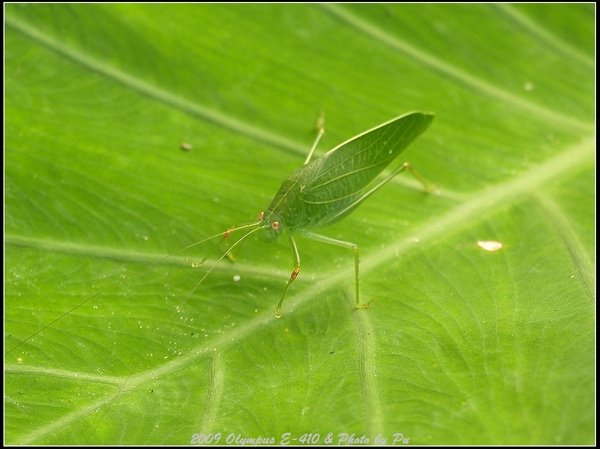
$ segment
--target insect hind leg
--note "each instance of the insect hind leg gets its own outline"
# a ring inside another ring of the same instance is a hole
[[[409,162],[404,162],[400,167],[400,169],[396,171],[391,175],[390,179],[397,174],[404,170],[408,170],[417,181],[422,185],[425,192],[430,193],[434,191],[434,186],[429,183]]]
[[[312,233],[313,232],[303,231],[302,234],[308,238],[320,242],[353,250],[355,262],[355,309],[366,309],[374,301],[372,300],[366,303],[360,303],[359,290],[359,248],[357,244],[336,239]]]
[[[430,193],[434,190],[434,186],[429,183],[412,165],[410,162],[404,162],[398,167],[394,169],[391,173],[362,195],[357,201],[359,203],[363,201],[372,194],[400,173],[406,170],[422,185],[425,192]]]
[[[433,191],[433,187],[427,182],[425,178],[416,171],[409,162],[405,162],[395,169],[388,175],[349,204],[335,213],[328,217],[328,222],[332,223],[350,212],[361,203],[373,194],[402,171],[408,170],[423,186],[425,192],[429,193]]]

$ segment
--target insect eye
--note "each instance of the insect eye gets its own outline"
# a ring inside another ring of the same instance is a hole
[[[275,221],[271,223],[271,226],[273,230],[279,230],[280,226],[280,223],[277,221]]]
[[[264,211],[261,211],[258,215],[258,220],[262,220],[264,217]]]

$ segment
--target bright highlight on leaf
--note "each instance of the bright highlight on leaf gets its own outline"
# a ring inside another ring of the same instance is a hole
[[[477,246],[486,251],[493,252],[500,250],[503,246],[504,245],[500,242],[496,241],[477,241]]]

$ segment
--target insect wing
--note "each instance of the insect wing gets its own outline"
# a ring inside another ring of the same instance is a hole
[[[312,217],[313,225],[323,225],[337,220],[346,214],[337,215],[339,211],[345,209],[360,197],[366,187],[418,136],[427,129],[433,118],[432,114],[415,112],[401,116],[363,133],[341,144],[306,166],[305,170],[311,176],[303,176],[302,192],[299,198],[310,212],[305,215]]]

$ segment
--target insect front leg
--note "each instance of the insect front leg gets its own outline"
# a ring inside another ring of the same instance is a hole
[[[291,283],[295,280],[298,275],[300,271],[300,258],[297,246],[295,241],[292,235],[288,233],[290,244],[293,250],[294,258],[294,268],[287,283],[281,298],[277,306],[276,311],[276,318],[280,318],[281,314],[280,310],[285,297],[287,291]]]
[[[350,249],[354,252],[355,266],[355,309],[366,309],[372,301],[362,304],[360,303],[359,294],[359,249],[357,244],[336,239],[312,233],[312,232],[305,231],[301,234],[313,240],[341,247]]]

